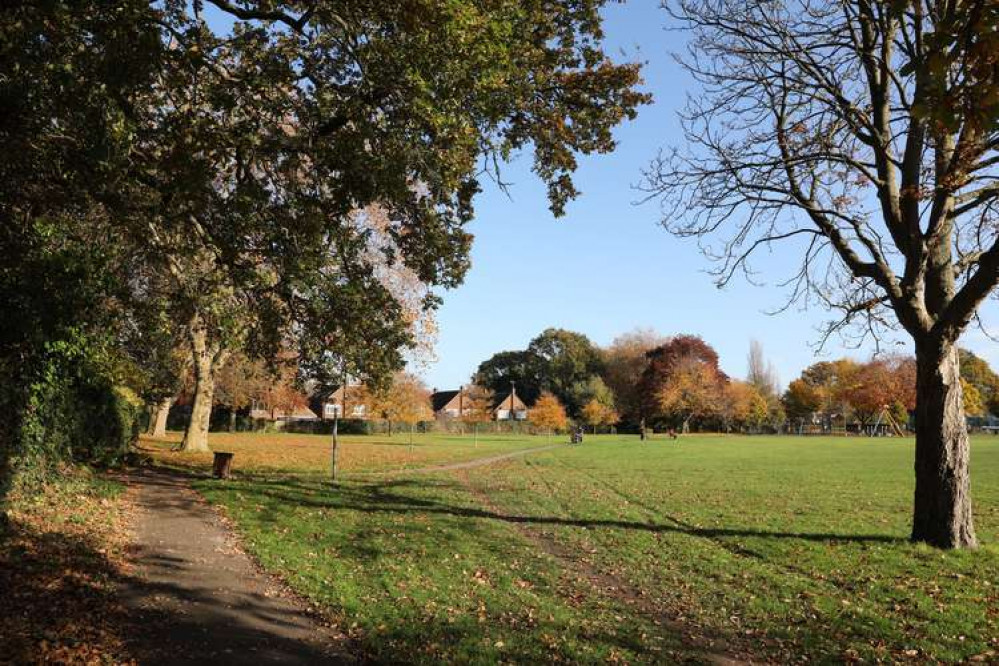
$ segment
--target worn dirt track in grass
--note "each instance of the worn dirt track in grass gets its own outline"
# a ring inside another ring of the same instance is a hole
[[[513,528],[526,540],[563,564],[567,569],[587,582],[592,588],[629,606],[648,617],[656,618],[657,623],[666,630],[684,636],[687,643],[701,651],[705,662],[714,666],[745,666],[763,661],[754,661],[748,655],[723,652],[715,645],[707,644],[704,638],[696,636],[689,626],[669,615],[655,604],[645,595],[617,576],[603,572],[581,559],[568,548],[554,539],[522,523],[512,523]],[[458,467],[456,476],[473,497],[487,510],[496,514],[502,514],[503,510],[470,481],[463,468]]]
[[[541,452],[564,447],[566,444],[553,444],[540,447],[520,450],[508,453],[485,457],[459,462],[442,465],[437,465],[413,469],[402,469],[371,473],[371,475],[403,474],[421,474],[448,471],[457,471],[470,469],[524,456],[529,454]]]
[[[146,469],[126,475],[136,509],[133,530],[135,540],[130,559],[135,571],[123,592],[123,601],[137,618],[132,647],[142,663],[169,664],[217,663],[222,664],[330,664],[351,662],[343,652],[337,652],[337,634],[311,617],[306,606],[288,593],[278,581],[260,571],[234,541],[222,519],[191,490],[183,477],[162,471]]]

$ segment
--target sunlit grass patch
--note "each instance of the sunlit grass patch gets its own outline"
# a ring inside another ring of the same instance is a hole
[[[232,482],[197,481],[197,488],[231,515],[253,554],[340,621],[364,654],[377,661],[651,662],[704,661],[712,651],[780,663],[802,659],[815,662],[996,660],[999,640],[999,437],[975,439],[972,466],[977,527],[984,546],[976,552],[947,553],[908,543],[912,493],[912,441],[895,439],[696,436],[642,443],[633,437],[588,437],[583,446],[558,448],[472,469],[416,475],[353,476],[334,489],[292,457],[285,467],[301,474],[247,476]],[[502,442],[506,450],[534,445],[543,438]]]
[[[417,433],[411,437],[407,432],[393,435],[341,435],[338,456],[338,467],[345,473],[366,473],[452,463],[529,448],[544,446],[548,441],[546,437],[482,433],[477,436],[428,433]],[[213,450],[235,452],[234,470],[246,472],[277,472],[321,475],[329,473],[331,462],[331,438],[327,435],[272,433],[220,433],[210,433],[209,444]],[[181,433],[171,432],[165,440],[142,438],[143,445],[154,450],[156,458],[164,462],[193,469],[209,469],[212,453],[176,453],[169,450],[181,439]]]

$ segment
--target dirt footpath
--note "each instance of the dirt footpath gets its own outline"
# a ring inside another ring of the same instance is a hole
[[[277,580],[260,571],[234,541],[220,517],[179,477],[166,472],[145,469],[126,476],[136,510],[133,528],[135,542],[130,559],[133,570],[121,595],[136,623],[130,639],[131,648],[143,664],[325,664],[353,662],[343,653],[336,654],[337,634],[309,615],[305,604],[289,595]]]

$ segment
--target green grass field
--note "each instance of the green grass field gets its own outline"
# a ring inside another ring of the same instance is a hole
[[[368,474],[454,463],[546,445],[548,438],[481,432],[478,436],[450,434],[397,433],[393,435],[345,435],[340,437],[338,464],[341,471],[348,475]],[[235,454],[234,471],[238,474],[286,474],[324,476],[329,474],[331,455],[330,435],[267,433],[234,433],[220,432],[210,434],[210,446],[215,451],[229,451]],[[142,436],[142,445],[154,452],[160,461],[181,467],[202,469],[211,462],[212,453],[175,453],[170,449],[181,440],[181,432],[169,432],[164,440]],[[565,437],[552,437],[551,443],[563,441]]]
[[[267,465],[244,469],[244,476],[231,482],[197,481],[198,489],[232,517],[250,551],[338,622],[366,659],[389,662],[709,662],[719,654],[775,663],[864,661],[999,661],[999,437],[980,437],[973,443],[973,488],[978,534],[984,545],[979,551],[948,553],[908,543],[912,486],[912,440],[693,436],[676,441],[639,442],[636,437],[589,437],[581,447],[566,447],[471,469],[424,474],[354,475],[334,490],[316,478],[315,462],[302,461],[299,476],[287,459],[276,476]],[[467,459],[467,442],[426,442],[427,459]],[[544,437],[502,441],[483,453],[544,445]],[[282,446],[280,435],[266,446]]]

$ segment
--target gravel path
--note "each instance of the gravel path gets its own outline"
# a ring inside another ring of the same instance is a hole
[[[307,606],[289,594],[278,581],[259,570],[233,539],[223,520],[187,485],[185,478],[162,471],[145,469],[127,476],[136,510],[133,526],[134,544],[130,559],[134,569],[123,591],[124,602],[137,621],[131,643],[142,664],[328,664],[353,662],[335,651],[337,634],[309,615]]]

